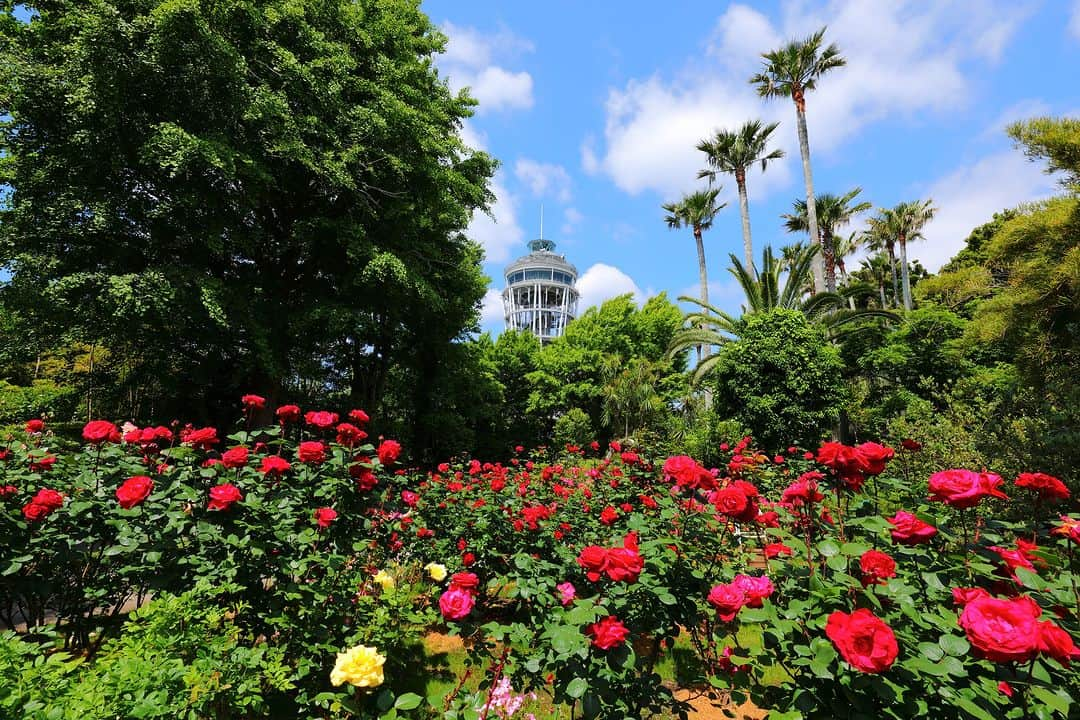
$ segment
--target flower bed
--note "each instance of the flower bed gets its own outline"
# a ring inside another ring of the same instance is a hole
[[[244,691],[246,712],[275,717],[508,717],[524,714],[521,698],[533,692],[581,717],[676,716],[687,709],[656,670],[676,651],[692,651],[708,685],[735,704],[751,701],[774,717],[1068,717],[1080,680],[1076,669],[1077,597],[1074,558],[1080,523],[1056,513],[1069,491],[1049,475],[1024,474],[1009,486],[994,473],[952,469],[919,479],[906,473],[915,442],[897,451],[871,442],[853,448],[834,443],[769,458],[754,451],[748,437],[726,450],[727,465],[711,471],[682,455],[653,463],[644,448],[572,447],[553,463],[519,453],[506,465],[467,460],[424,472],[405,468],[397,442],[366,438],[367,414],[277,409],[278,425],[255,429],[248,421],[263,400],[245,395],[242,428],[224,437],[215,428],[119,428],[105,420],[87,424],[79,451],[54,452],[48,427],[31,420],[24,433],[0,444],[0,620],[12,625],[55,618],[60,643],[89,657],[119,633],[125,605],[212,587],[203,601],[225,609],[240,646],[276,653],[275,673],[254,674]],[[425,698],[423,637],[433,630],[463,637],[469,662],[452,688]],[[0,678],[18,676],[26,643],[37,642],[38,655],[53,651],[57,641],[37,631],[18,640],[20,653],[0,654]],[[227,717],[228,692],[208,711],[192,693],[187,707],[167,709],[197,717]],[[0,689],[0,708],[29,710],[39,698]],[[1021,522],[1007,520],[1003,509],[1024,505]]]

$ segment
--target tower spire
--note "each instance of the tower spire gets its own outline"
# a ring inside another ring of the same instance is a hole
[[[544,212],[543,203],[541,203],[540,208],[540,224],[539,239],[543,240],[543,218]]]

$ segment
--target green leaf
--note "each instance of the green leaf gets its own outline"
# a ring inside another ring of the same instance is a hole
[[[579,698],[589,689],[589,684],[587,680],[582,678],[575,678],[566,685],[566,694],[574,699]]]
[[[943,651],[949,655],[958,657],[966,655],[970,650],[970,645],[966,639],[962,637],[951,635],[944,635],[940,637],[938,642]]]
[[[927,642],[923,642],[918,645],[919,653],[925,658],[933,662],[941,660],[944,654],[944,650],[941,646]]]
[[[840,545],[835,541],[830,539],[826,539],[817,544],[817,549],[821,555],[828,558],[839,554],[841,551]]]
[[[1051,708],[1065,717],[1069,717],[1069,710],[1073,701],[1070,695],[1062,689],[1055,691],[1037,685],[1030,688],[1032,695],[1042,703]]]
[[[420,705],[422,701],[421,696],[415,693],[405,693],[405,694],[398,696],[394,703],[394,707],[401,710],[410,710],[414,709]]]

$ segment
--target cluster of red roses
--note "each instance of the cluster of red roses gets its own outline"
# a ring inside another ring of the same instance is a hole
[[[51,489],[42,488],[33,496],[32,500],[23,507],[23,514],[26,519],[32,521],[37,521],[42,519],[63,505],[64,497],[61,493]]]
[[[1080,653],[1069,634],[1051,620],[1040,620],[1042,609],[1034,600],[1024,595],[1006,599],[994,597],[981,588],[958,588],[953,590],[954,601],[963,608],[958,621],[972,646],[982,657],[995,662],[1026,662],[1040,654],[1052,657],[1067,668],[1073,659],[1080,658]]]
[[[459,621],[468,616],[474,607],[479,586],[479,577],[472,572],[459,572],[451,576],[450,582],[447,590],[442,593],[439,599],[440,612],[446,620]]]
[[[707,598],[708,603],[716,609],[719,619],[724,622],[731,622],[743,607],[760,608],[764,599],[772,595],[774,587],[770,579],[766,576],[755,577],[742,574],[737,574],[732,582],[717,585],[711,588]]]
[[[605,575],[612,581],[632,583],[636,582],[645,565],[639,551],[637,534],[632,532],[625,535],[622,547],[606,548],[594,545],[584,547],[579,554],[576,561],[584,569],[589,580],[595,582]]]
[[[845,488],[856,492],[860,489],[868,476],[876,476],[884,472],[887,461],[895,456],[895,452],[892,448],[873,442],[868,442],[855,446],[848,446],[838,442],[826,442],[819,449],[816,456],[817,462],[831,469]]]

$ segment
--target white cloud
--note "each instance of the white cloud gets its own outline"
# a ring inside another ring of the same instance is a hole
[[[476,129],[473,123],[466,119],[462,123],[460,135],[464,144],[473,149],[482,151],[487,149],[487,139],[486,134]]]
[[[1021,100],[1003,110],[979,137],[999,141],[1005,138],[1005,131],[1007,126],[1014,122],[1047,115],[1051,112],[1050,106],[1042,100],[1033,98]]]
[[[524,240],[524,232],[517,220],[516,198],[507,190],[500,172],[496,174],[490,186],[496,198],[489,215],[481,212],[475,212],[466,233],[470,237],[482,245],[485,251],[485,259],[490,262],[506,262],[513,254],[513,250],[521,246]]]
[[[561,228],[561,234],[564,236],[572,235],[584,219],[584,215],[574,207],[569,207],[564,210],[564,222]]]
[[[481,316],[480,323],[483,328],[488,329],[501,328],[504,322],[504,310],[501,292],[497,289],[493,288],[488,288],[482,300],[481,307]]]
[[[571,180],[569,175],[562,165],[543,163],[526,158],[519,158],[515,164],[514,172],[518,180],[529,187],[535,197],[551,197],[563,203],[570,202],[572,196],[570,188]]]
[[[975,227],[991,220],[994,213],[1030,201],[1047,197],[1053,194],[1056,187],[1054,178],[1043,173],[1040,164],[1029,162],[1019,151],[1011,150],[987,156],[974,163],[957,169],[933,183],[923,196],[932,198],[939,212],[924,231],[926,240],[909,245],[909,255],[920,260],[927,269],[935,272],[964,246],[964,240]]]
[[[782,121],[776,141],[789,158],[749,183],[751,198],[787,185],[793,178],[789,165],[798,156],[791,102],[778,99],[764,103],[746,80],[760,65],[759,54],[792,37],[805,36],[807,29],[828,25],[827,41],[836,42],[849,65],[828,75],[808,98],[808,121],[811,144],[816,152],[829,152],[868,124],[887,118],[908,118],[926,112],[943,112],[961,107],[970,100],[967,74],[972,64],[996,62],[1016,29],[1030,10],[1029,3],[994,0],[917,3],[835,0],[822,10],[791,0],[783,6],[781,22],[775,23],[747,5],[730,5],[711,35],[706,60],[691,58],[684,73],[673,78],[652,77],[633,80],[609,93],[602,151],[587,141],[582,150],[583,167],[609,175],[618,187],[632,194],[651,189],[669,197],[690,187],[703,158],[693,147],[715,127],[734,128],[751,117]]]
[[[616,267],[602,263],[596,263],[587,269],[579,278],[576,286],[580,294],[579,303],[579,315],[589,307],[600,304],[604,301],[624,294],[631,293],[638,304],[643,303],[647,296],[631,277]]]
[[[448,22],[441,27],[449,39],[446,51],[438,58],[438,63],[455,91],[466,86],[479,102],[476,111],[480,115],[493,111],[531,108],[533,104],[533,78],[528,72],[509,70],[497,63],[533,49],[531,43],[503,29],[493,34],[481,32],[474,28],[455,25]]]

